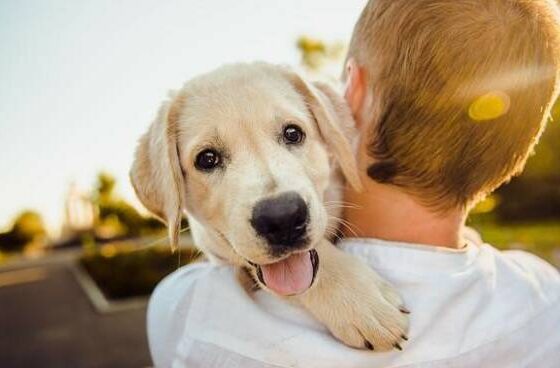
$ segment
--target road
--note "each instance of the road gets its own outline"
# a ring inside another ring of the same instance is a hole
[[[61,257],[58,261],[24,265],[0,271],[0,366],[4,368],[21,367],[70,367],[74,368],[89,367],[146,367],[151,365],[146,339],[145,322],[146,307],[108,314],[100,314],[96,312],[77,282],[70,268],[73,257]]]

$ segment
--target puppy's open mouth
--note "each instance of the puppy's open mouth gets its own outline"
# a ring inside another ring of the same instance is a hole
[[[316,251],[313,249],[307,252],[295,253],[280,261],[265,265],[259,265],[251,263],[256,269],[257,276],[260,282],[270,289],[278,294],[285,296],[296,295],[302,293],[311,287],[315,280],[319,265],[319,258]]]

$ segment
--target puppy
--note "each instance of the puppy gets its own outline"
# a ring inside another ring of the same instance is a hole
[[[360,260],[337,249],[328,239],[336,230],[344,179],[357,190],[361,186],[349,140],[353,124],[351,115],[343,100],[328,85],[308,82],[288,68],[261,63],[229,65],[193,79],[160,108],[159,114],[139,143],[131,173],[131,180],[141,202],[168,225],[171,244],[177,244],[181,217],[186,213],[195,242],[211,260],[246,268],[262,288],[283,297],[295,299],[328,328],[333,335],[349,346],[380,351],[401,348],[400,343],[407,339],[408,319],[400,297],[391,286]]]

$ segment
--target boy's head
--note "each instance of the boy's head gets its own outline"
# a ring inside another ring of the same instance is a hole
[[[368,155],[368,176],[377,182],[395,185],[412,194],[423,203],[439,211],[460,207],[467,208],[520,171],[544,127],[557,94],[560,58],[560,22],[556,4],[550,0],[370,0],[356,25],[348,54],[349,65],[353,65],[346,74],[348,81],[347,98],[367,137],[363,139]]]

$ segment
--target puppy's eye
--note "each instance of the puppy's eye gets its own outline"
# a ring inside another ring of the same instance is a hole
[[[295,145],[300,144],[304,141],[305,137],[305,134],[300,127],[294,124],[290,124],[290,125],[285,126],[283,132],[283,140],[285,144],[291,145]]]
[[[205,149],[199,153],[196,157],[195,162],[195,167],[199,170],[204,171],[208,171],[212,170],[218,166],[221,162],[221,158],[220,154],[216,151],[212,149]]]

